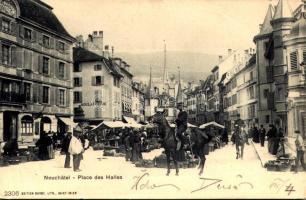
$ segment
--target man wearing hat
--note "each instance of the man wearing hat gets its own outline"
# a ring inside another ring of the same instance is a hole
[[[296,153],[297,151],[295,165],[296,165],[295,168],[295,173],[299,172],[298,171],[299,165],[300,162],[305,172],[306,168],[304,160],[305,144],[303,139],[301,135],[299,130],[297,130],[296,132],[295,130],[296,136],[297,134],[295,142],[296,148]]]
[[[183,145],[184,141],[183,136],[183,134],[186,130],[187,129],[188,115],[186,111],[183,111],[183,103],[178,103],[177,105],[177,109],[180,111],[178,115],[176,120],[175,121],[177,128],[177,133],[176,133],[178,141],[177,148],[177,150],[180,150]]]

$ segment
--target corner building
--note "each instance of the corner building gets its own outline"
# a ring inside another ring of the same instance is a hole
[[[40,136],[41,132],[54,132],[63,133],[71,128],[72,120],[72,105],[70,101],[72,93],[72,85],[71,81],[72,67],[72,45],[75,40],[65,29],[61,23],[52,11],[52,7],[38,0],[2,0],[0,3],[1,10],[0,11],[0,142],[17,139],[19,144],[27,146],[34,143]]]

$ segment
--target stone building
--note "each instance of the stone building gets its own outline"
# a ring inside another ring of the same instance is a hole
[[[306,128],[306,74],[305,76],[306,68],[306,12],[305,14],[306,6],[306,0],[303,3],[295,12],[296,21],[293,23],[292,28],[289,35],[286,35],[284,39],[284,44],[286,52],[288,63],[288,96],[287,100],[288,104],[288,134],[289,140],[294,140],[296,131],[300,131],[305,140]],[[294,141],[291,141],[292,147],[294,147]]]
[[[20,144],[28,145],[33,144],[34,140],[39,138],[41,133],[50,131],[62,133],[72,128],[71,126],[73,117],[72,106],[70,102],[72,93],[72,84],[71,80],[72,70],[72,44],[75,40],[66,30],[52,11],[52,7],[39,0],[2,0],[0,3],[0,23],[1,27],[0,32],[0,141],[5,141],[17,139]]]
[[[121,108],[121,80],[122,76],[120,70],[111,59],[109,59],[90,51],[81,47],[77,47],[73,49],[74,61],[74,74],[73,78],[74,82],[74,93],[73,98],[75,118],[75,122],[82,122],[92,124],[98,124],[103,121],[120,120],[122,115]]]
[[[142,121],[143,123],[144,119],[144,113],[145,109],[144,100],[144,88],[142,84],[138,82],[133,82],[132,91],[132,115],[134,119],[138,122]]]
[[[288,81],[286,52],[284,49],[284,36],[290,33],[291,28],[294,21],[292,10],[287,0],[280,0],[275,8],[271,5],[269,5],[263,24],[261,25],[259,34],[254,37],[254,41],[256,44],[256,62],[258,78],[258,112],[259,124],[263,124],[267,127],[271,123],[275,124],[279,127],[282,127],[287,133],[287,111],[286,98],[288,95],[287,89]]]

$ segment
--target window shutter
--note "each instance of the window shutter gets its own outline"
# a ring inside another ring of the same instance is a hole
[[[11,62],[12,66],[17,67],[17,62],[18,64],[17,60],[18,58],[17,51],[17,47],[15,46],[11,46]]]
[[[82,92],[79,92],[79,103],[80,103],[84,102],[82,100]]]
[[[32,32],[32,42],[36,42],[37,40],[37,32],[38,31],[34,30]]]
[[[34,123],[35,125],[35,132],[34,130],[35,134],[35,135],[39,135],[40,133],[40,122],[36,122]]]
[[[0,63],[2,63],[2,44],[0,42]]]
[[[64,92],[66,92],[66,107],[69,107],[70,105],[70,90],[68,89]]]
[[[60,62],[57,60],[55,61],[55,65],[56,67],[54,69],[54,73],[56,78],[59,78],[59,66]]]
[[[65,63],[64,68],[65,76],[66,80],[70,80],[71,78],[70,79],[71,75],[70,71],[72,66],[72,65],[68,63]]]
[[[50,37],[50,48],[53,49],[54,49],[55,45],[55,39],[52,37]]]
[[[11,25],[11,32],[13,35],[17,35],[18,33],[18,24],[16,22],[12,22]]]
[[[42,74],[43,62],[43,56],[42,55],[38,55],[38,71],[41,75]]]
[[[50,77],[54,77],[54,72],[56,68],[57,68],[59,67],[55,64],[59,62],[55,62],[57,61],[53,58],[50,58],[49,69],[50,67],[49,71],[50,73]]]
[[[37,40],[40,45],[43,45],[43,34],[41,32],[37,32]]]
[[[50,105],[55,105],[55,96],[56,98],[55,89],[57,88],[53,87],[50,87]]]
[[[55,40],[56,50],[59,50],[59,41],[57,40]]]
[[[60,104],[60,95],[59,88],[56,88],[56,105],[59,106]]]
[[[80,77],[79,80],[79,86],[82,86],[82,77]]]
[[[40,105],[43,101],[43,86],[39,84],[38,85],[38,103],[40,103]]]
[[[19,25],[19,34],[20,38],[24,38],[24,27],[21,25]]]
[[[92,86],[95,86],[96,84],[96,77],[94,75],[92,78]]]
[[[297,70],[298,68],[297,56],[297,52],[294,52],[290,53],[290,60],[291,70]]]
[[[101,85],[104,85],[104,76],[101,76]]]
[[[33,83],[33,101],[34,103],[38,103],[38,87],[37,83]]]
[[[303,61],[302,61],[305,67],[306,63],[306,49],[304,49],[303,52]]]

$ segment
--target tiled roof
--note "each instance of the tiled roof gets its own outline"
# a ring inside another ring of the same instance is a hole
[[[270,33],[274,30],[273,29],[270,22],[271,22],[272,18],[273,18],[274,10],[273,6],[270,4],[268,8],[268,10],[264,19],[260,33],[261,35]]]
[[[122,77],[121,72],[116,69],[116,65],[115,67],[114,64],[111,60],[101,56],[95,53],[81,47],[75,47],[77,48],[73,48],[73,59],[75,64],[77,64],[83,62],[88,62],[101,61],[105,63],[105,64],[109,69],[113,75]]]
[[[20,17],[34,22],[61,35],[68,37],[74,41],[74,37],[73,37],[69,34],[61,23],[53,12],[51,7],[44,3],[39,0],[17,0],[18,3],[20,8]]]
[[[292,10],[287,0],[279,0],[279,1],[276,7],[275,13],[273,19],[273,20],[285,18],[292,18],[293,16],[292,14]]]
[[[73,59],[75,63],[85,62],[96,61],[102,61],[103,59],[103,57],[93,52],[89,51],[86,49],[79,47],[75,47],[77,48],[73,48]]]

